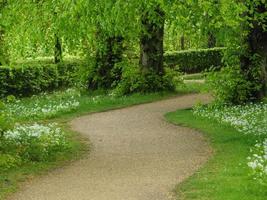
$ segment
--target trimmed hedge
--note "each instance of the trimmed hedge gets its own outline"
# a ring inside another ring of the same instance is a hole
[[[223,50],[224,52],[225,48],[213,48],[209,49],[189,50],[185,51],[171,52],[165,53],[164,57],[165,63],[168,67],[174,68],[178,68],[181,71],[187,73],[197,73],[202,72],[206,70],[208,70],[212,67],[219,68],[222,66]]]
[[[42,64],[38,63],[36,64],[22,64],[10,67],[8,66],[0,66],[0,97],[4,97],[9,95],[13,95],[19,97],[24,96],[28,96],[42,92],[51,91],[62,88],[74,86],[78,80],[79,64],[75,63],[49,64]]]

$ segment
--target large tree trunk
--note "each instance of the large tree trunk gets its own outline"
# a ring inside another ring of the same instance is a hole
[[[260,84],[261,89],[259,90],[255,90],[254,94],[252,94],[254,98],[259,99],[263,98],[266,94],[267,84],[267,31],[263,29],[264,28],[260,25],[259,25],[258,21],[252,21],[251,23],[253,24],[253,28],[249,27],[248,30],[248,34],[246,38],[245,37],[245,42],[247,47],[246,51],[241,57],[241,69],[246,76],[249,81]],[[256,8],[255,13],[256,11],[259,15],[267,11],[267,5],[263,3],[262,3]],[[255,70],[260,70],[260,77],[255,77]],[[265,26],[267,25],[266,23]]]
[[[62,46],[61,41],[57,34],[55,34],[55,39],[54,54],[54,60],[55,64],[61,63],[63,59],[62,54]]]
[[[145,73],[151,71],[159,75],[163,75],[164,70],[163,69],[163,49],[164,27],[164,21],[165,23],[164,16],[164,11],[159,7],[161,6],[156,6],[154,10],[156,14],[152,16],[154,17],[157,16],[157,18],[152,20],[149,15],[148,12],[144,12],[142,16],[142,26],[143,30],[141,35],[140,46],[140,63],[142,72]]]

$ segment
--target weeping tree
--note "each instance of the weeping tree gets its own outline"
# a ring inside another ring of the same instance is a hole
[[[140,51],[139,66],[140,75],[138,74],[132,74],[126,70],[124,79],[128,79],[125,81],[132,82],[133,85],[129,85],[130,88],[134,87],[139,88],[143,91],[142,87],[147,87],[149,91],[152,87],[152,91],[168,88],[168,83],[164,82],[165,71],[163,67],[163,54],[164,50],[163,45],[165,21],[172,23],[173,21],[177,21],[177,10],[181,10],[185,8],[184,5],[180,6],[174,2],[158,0],[143,1],[139,0],[135,1],[127,2],[120,0],[115,0],[113,1],[102,1],[94,3],[90,3],[91,7],[96,7],[98,17],[93,21],[96,25],[96,39],[97,43],[96,54],[96,59],[93,74],[89,79],[89,86],[95,88],[103,85],[106,89],[109,85],[114,85],[110,74],[122,59],[123,50],[117,51],[122,48],[123,40],[128,41],[139,42]],[[137,86],[137,83],[144,86]],[[138,36],[139,41],[135,41]]]
[[[239,1],[225,0],[221,0],[220,11],[222,20],[220,29],[219,30],[223,43],[227,48],[225,51],[224,62],[226,66],[218,73],[213,73],[210,78],[210,83],[213,89],[214,93],[218,100],[228,103],[238,104],[250,101],[257,101],[262,99],[266,94],[266,63],[267,41],[267,33],[266,2],[261,0],[245,0]]]
[[[93,33],[90,37],[91,41],[94,45],[93,49],[93,53],[94,57],[89,57],[95,61],[91,65],[88,80],[88,89],[109,89],[113,87],[113,82],[120,78],[121,70],[115,70],[116,64],[122,61],[124,49],[124,36],[125,34],[124,29],[128,26],[123,26],[119,20],[122,20],[122,15],[119,14],[119,6],[121,2],[114,0],[113,1],[107,0],[102,1],[98,1],[86,2],[83,7],[83,9],[87,9],[89,7],[94,10],[88,14],[87,19],[88,17],[91,23],[81,21],[81,25],[85,24],[89,31]]]
[[[7,35],[7,38],[12,48],[11,50],[13,59],[19,59],[27,57],[43,56],[47,56],[54,55],[54,62],[57,63],[62,62],[62,38],[65,32],[64,28],[64,24],[62,20],[62,16],[65,16],[68,11],[66,5],[68,5],[66,1],[61,0],[57,1],[48,1],[38,0],[34,1],[24,0],[8,0],[8,9],[10,14],[7,18],[9,27],[9,31]]]

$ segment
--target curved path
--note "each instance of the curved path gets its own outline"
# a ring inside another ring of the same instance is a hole
[[[13,195],[10,199],[15,200],[167,200],[172,199],[171,192],[175,185],[194,173],[207,159],[210,154],[210,150],[206,142],[200,133],[190,129],[182,127],[178,127],[168,123],[164,119],[165,113],[179,109],[190,107],[201,100],[203,102],[209,101],[209,97],[197,94],[178,97],[153,103],[145,104],[122,109],[88,115],[76,119],[71,122],[73,129],[90,138],[93,145],[92,152],[86,157],[64,168],[55,170],[48,175],[31,181],[22,186],[21,191]]]

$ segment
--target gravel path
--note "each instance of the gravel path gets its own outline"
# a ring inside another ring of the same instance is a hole
[[[210,154],[210,150],[205,140],[199,132],[187,128],[175,126],[166,122],[163,115],[168,112],[184,108],[190,107],[201,100],[205,102],[209,101],[209,97],[197,94],[178,97],[153,103],[145,104],[122,109],[88,115],[76,119],[71,122],[73,129],[90,138],[93,145],[91,153],[83,159],[73,163],[69,166],[54,171],[45,176],[30,181],[22,186],[21,190],[12,196],[10,200],[168,200],[172,199],[171,192],[175,185],[191,175],[207,160]]]

